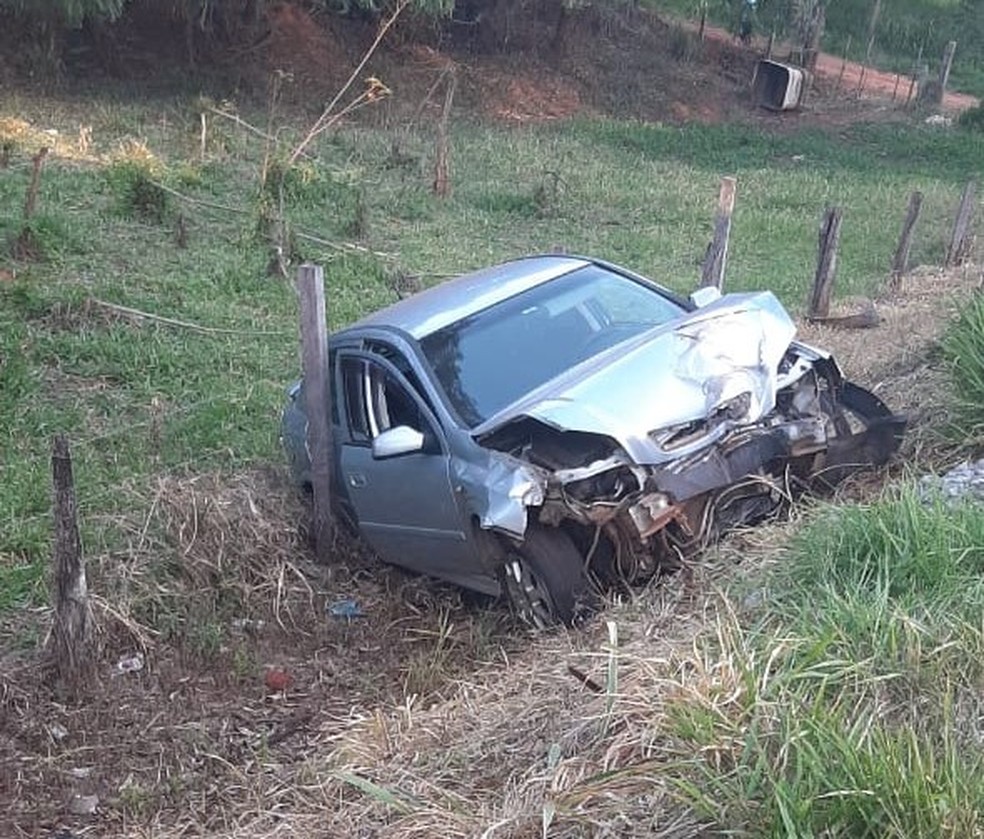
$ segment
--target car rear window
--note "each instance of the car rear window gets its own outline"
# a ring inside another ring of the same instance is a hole
[[[554,279],[454,323],[423,338],[420,344],[450,402],[464,421],[474,427],[577,364],[635,336],[679,317],[684,311],[681,305],[656,289],[593,264]]]

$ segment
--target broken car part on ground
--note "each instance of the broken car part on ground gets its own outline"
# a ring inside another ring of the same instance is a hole
[[[859,466],[883,464],[898,447],[905,424],[873,394],[845,380],[830,354],[794,341],[794,323],[771,292],[721,295],[705,289],[686,300],[631,272],[604,262],[561,255],[523,258],[455,279],[377,312],[330,337],[334,458],[333,491],[338,514],[351,523],[385,561],[494,595],[505,589],[523,618],[540,625],[574,619],[605,587],[638,582],[689,557],[728,528],[765,518],[803,488],[835,482]],[[296,478],[302,484],[310,480],[301,382],[290,388],[281,434]]]

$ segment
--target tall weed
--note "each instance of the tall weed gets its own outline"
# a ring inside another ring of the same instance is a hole
[[[971,446],[980,447],[984,440],[984,297],[978,295],[964,308],[945,336],[943,343],[944,356],[949,366],[954,396],[953,424],[955,432]]]

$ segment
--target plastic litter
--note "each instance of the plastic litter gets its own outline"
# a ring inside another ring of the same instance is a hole
[[[355,600],[349,599],[342,599],[334,602],[328,605],[326,611],[332,616],[338,618],[350,619],[364,617],[365,615],[361,608]]]
[[[132,655],[122,657],[117,663],[116,667],[117,673],[125,673],[138,672],[144,668],[144,659],[143,654],[138,652]]]

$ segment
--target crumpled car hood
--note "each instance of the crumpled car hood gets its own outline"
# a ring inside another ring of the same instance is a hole
[[[561,430],[600,433],[615,439],[638,464],[657,464],[684,456],[713,442],[733,427],[758,421],[775,407],[778,367],[795,335],[795,324],[772,293],[730,294],[674,323],[650,331],[590,359],[516,403],[474,431],[481,435],[521,416],[529,416]],[[740,409],[695,438],[668,451],[653,433],[708,419],[732,399]]]

